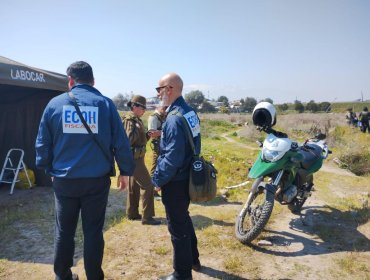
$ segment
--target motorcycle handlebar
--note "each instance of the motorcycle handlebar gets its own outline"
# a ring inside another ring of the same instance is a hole
[[[265,127],[257,127],[257,130],[263,131],[269,134],[272,134],[279,138],[288,138],[288,135],[286,133],[277,131],[273,129],[269,126]]]

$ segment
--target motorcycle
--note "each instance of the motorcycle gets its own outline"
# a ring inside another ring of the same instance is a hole
[[[271,215],[274,205],[274,201],[287,206],[294,214],[299,214],[304,203],[311,194],[313,184],[313,174],[319,170],[330,152],[326,143],[324,134],[318,134],[313,138],[308,140],[302,145],[298,145],[298,143],[289,139],[287,134],[275,130],[270,127],[276,123],[275,111],[271,104],[265,105],[258,104],[253,113],[253,121],[259,130],[267,133],[267,136],[263,143],[258,142],[262,149],[249,172],[248,177],[254,179],[247,201],[237,217],[235,225],[235,233],[238,240],[243,244],[247,244],[254,240],[261,232],[266,225]]]

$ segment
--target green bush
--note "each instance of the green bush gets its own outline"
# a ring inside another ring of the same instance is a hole
[[[235,125],[227,121],[221,120],[216,120],[202,119],[201,122],[201,130],[202,138],[209,138],[220,137],[220,135],[236,127]]]
[[[370,153],[365,150],[361,153],[356,152],[354,153],[347,153],[343,154],[339,157],[340,161],[344,163],[345,167],[347,167],[350,171],[359,176],[370,174]]]

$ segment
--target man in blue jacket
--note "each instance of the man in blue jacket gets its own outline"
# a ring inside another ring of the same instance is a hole
[[[70,65],[67,70],[69,88],[74,96],[82,114],[100,146],[95,142],[81,121],[68,93],[62,94],[52,99],[45,109],[41,120],[36,141],[36,166],[44,170],[52,177],[55,197],[55,245],[54,270],[57,280],[63,280],[78,279],[78,275],[72,274],[71,269],[73,264],[74,246],[74,238],[80,211],[84,238],[84,262],[87,280],[104,279],[104,274],[101,267],[104,249],[103,228],[110,184],[110,175],[115,158],[120,172],[119,181],[119,189],[124,190],[128,184],[128,176],[133,175],[134,165],[133,158],[128,139],[123,129],[116,107],[110,99],[102,95],[94,86],[94,80],[92,68],[87,62],[79,61]]]
[[[168,114],[162,130],[162,134],[160,144],[160,155],[157,161],[157,166],[152,178],[152,180],[157,190],[162,190],[162,201],[165,207],[168,225],[174,252],[173,266],[174,270],[172,274],[158,278],[161,280],[192,280],[192,269],[197,271],[201,269],[199,258],[199,253],[197,247],[197,240],[194,229],[188,210],[190,202],[189,191],[189,182],[190,164],[193,153],[188,139],[186,130],[190,128],[192,133],[196,153],[200,153],[201,143],[199,118],[192,108],[188,106],[182,96],[183,82],[179,75],[171,73],[162,77],[156,90],[163,106],[169,106],[167,110]],[[182,115],[187,120],[187,126],[183,123]],[[175,112],[180,112],[182,116],[176,115]]]

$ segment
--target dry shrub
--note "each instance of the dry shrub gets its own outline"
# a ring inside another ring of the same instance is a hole
[[[359,176],[370,174],[370,154],[366,153],[366,149],[361,151],[348,151],[344,153],[339,156],[340,161],[342,162],[344,166],[342,167],[348,168],[350,171]]]
[[[354,128],[346,126],[337,126],[330,135],[329,147],[337,149],[336,157],[340,159],[341,167],[348,169],[355,174],[360,176],[370,174],[370,150],[368,144],[368,140],[367,135],[365,135],[358,130]]]
[[[258,130],[256,128],[252,123],[252,125],[248,124],[250,125],[245,126],[238,132],[238,136],[248,139],[252,141],[261,140],[266,136],[265,133]]]
[[[345,118],[345,114],[333,113],[327,114],[321,113],[323,114],[302,113],[304,114],[295,114],[277,115],[277,123],[275,129],[283,132],[287,133],[290,138],[297,140],[301,139],[306,139],[312,137],[318,133],[325,133],[330,139],[330,132],[333,131],[336,126],[346,125]],[[250,121],[249,125],[243,128],[238,134],[240,136],[254,141],[258,139],[261,140],[265,135],[257,130]]]
[[[199,114],[198,114],[201,120],[205,119],[210,120],[228,121],[229,122],[235,124],[243,124],[247,122],[250,122],[252,116],[243,114],[236,113],[226,114],[219,113],[213,114],[201,113]]]
[[[333,130],[335,127],[340,126],[346,125],[345,114],[341,113],[319,113],[315,114],[309,113],[304,113],[302,114],[286,115],[282,115],[277,117],[277,126],[283,131],[290,134],[290,132],[297,133],[301,136],[307,135],[307,137],[311,137],[320,132],[329,135],[329,132]]]

